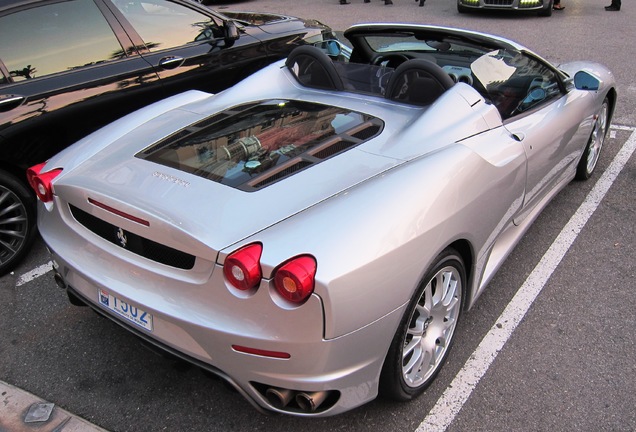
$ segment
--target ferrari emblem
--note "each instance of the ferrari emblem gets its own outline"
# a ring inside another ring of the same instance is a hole
[[[128,240],[124,231],[122,228],[119,228],[116,235],[119,243],[123,248],[126,248],[128,241]]]

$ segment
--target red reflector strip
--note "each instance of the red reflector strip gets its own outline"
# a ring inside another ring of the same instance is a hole
[[[88,198],[88,202],[98,207],[114,214],[122,217],[145,226],[150,226],[150,222],[140,218],[116,209],[105,204],[99,202],[91,198]]]
[[[277,358],[284,359],[288,359],[292,356],[289,353],[273,351],[264,350],[242,346],[236,345],[232,345],[232,347],[235,351],[244,353],[257,355],[267,357]]]

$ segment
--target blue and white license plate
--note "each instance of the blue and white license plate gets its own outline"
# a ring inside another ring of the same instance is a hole
[[[153,319],[152,315],[112,295],[107,291],[99,288],[99,303],[123,318],[149,331],[153,331]]]

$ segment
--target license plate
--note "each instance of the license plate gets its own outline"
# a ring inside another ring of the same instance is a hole
[[[99,296],[99,303],[123,318],[151,332],[153,328],[153,319],[152,315],[112,295],[107,291],[100,289],[98,294]]]

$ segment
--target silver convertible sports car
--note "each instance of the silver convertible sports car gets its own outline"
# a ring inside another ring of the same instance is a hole
[[[479,33],[431,26],[371,24],[354,26],[344,33],[354,47],[343,56],[337,43],[295,48],[286,60],[280,60],[220,94],[190,91],[153,104],[106,126],[28,172],[30,183],[40,197],[38,227],[53,256],[56,283],[65,289],[72,303],[88,305],[150,343],[223,377],[259,409],[302,416],[327,416],[347,411],[381,395],[407,401],[422,393],[438,373],[448,355],[461,314],[470,308],[539,212],[572,179],[592,176],[617,100],[613,74],[601,65],[581,61],[555,67],[515,42]]]

